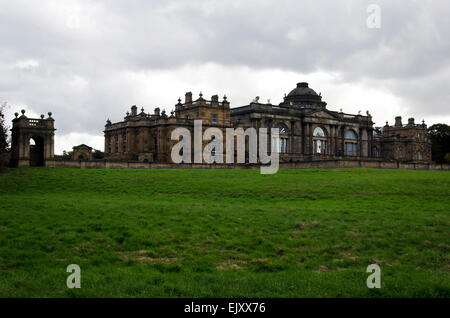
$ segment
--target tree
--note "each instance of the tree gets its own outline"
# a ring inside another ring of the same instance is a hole
[[[93,158],[96,159],[104,159],[105,155],[104,152],[103,152],[99,150],[94,149]]]
[[[8,128],[5,123],[5,109],[7,104],[5,101],[0,107],[0,152],[4,152],[8,150],[9,145],[8,138]]]
[[[428,127],[428,133],[432,143],[432,160],[438,163],[443,163],[450,162],[450,126],[443,124],[436,124]]]
[[[70,160],[72,158],[73,152],[74,151],[69,151],[63,150],[62,158],[66,160]]]

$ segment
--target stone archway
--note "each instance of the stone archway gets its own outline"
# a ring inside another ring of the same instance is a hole
[[[11,166],[16,167],[45,166],[46,160],[54,159],[54,120],[51,116],[52,114],[48,113],[49,117],[45,119],[43,114],[40,119],[33,119],[25,117],[25,110],[22,110],[22,116],[19,117],[19,113],[15,113],[16,118],[12,120],[13,126],[11,130],[12,134],[11,151]]]
[[[42,137],[38,136],[32,136],[29,141],[29,165],[32,167],[39,167],[44,166],[44,140]]]

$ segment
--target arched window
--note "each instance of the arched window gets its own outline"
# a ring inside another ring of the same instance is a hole
[[[288,138],[289,140],[287,128],[282,123],[278,125],[273,128],[277,128],[279,131],[279,139],[277,140],[276,138],[272,138],[272,142],[274,143],[275,147],[274,149],[277,149],[279,153],[287,153],[288,151]]]
[[[344,138],[345,150],[345,155],[348,156],[357,156],[357,138],[355,132],[352,130],[348,130],[345,134]]]
[[[314,130],[313,135],[313,153],[316,154],[320,154],[324,155],[327,154],[328,142],[326,133],[324,129],[320,127],[316,127]]]
[[[352,130],[348,130],[345,134],[345,139],[352,140],[357,140],[357,138],[355,132]]]
[[[318,128],[315,128],[313,135],[315,137],[326,137],[326,135],[324,131],[321,127],[316,127]]]
[[[399,158],[402,159],[403,157],[403,149],[401,148],[399,148]]]

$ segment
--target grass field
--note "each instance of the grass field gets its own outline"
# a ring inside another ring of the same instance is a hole
[[[327,169],[283,170],[274,175],[260,175],[258,170],[79,170],[73,169],[32,168],[5,170],[0,174],[0,297],[375,297],[450,297],[450,172],[360,169]],[[382,289],[368,289],[366,267],[372,263],[380,264]],[[81,268],[81,289],[68,289],[66,284],[68,264],[78,264]]]

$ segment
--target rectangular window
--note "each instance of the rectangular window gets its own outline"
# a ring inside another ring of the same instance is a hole
[[[119,136],[117,135],[115,135],[115,152],[118,153],[119,151]]]
[[[345,143],[346,155],[349,156],[357,156],[356,149],[357,144],[355,143]]]
[[[125,132],[123,135],[123,151],[124,153],[127,152],[127,136]]]
[[[111,136],[108,136],[108,143],[107,152],[110,153],[111,153],[112,149],[112,141]]]
[[[281,153],[287,153],[288,151],[288,143],[287,145],[288,139],[286,138],[282,138],[281,141]]]
[[[313,143],[313,148],[314,154],[319,154],[326,155],[327,153],[327,141],[318,139],[320,140],[314,140]]]
[[[287,153],[288,149],[288,139],[286,138],[278,138],[272,137],[272,147],[273,151],[275,151],[279,153]]]
[[[215,124],[217,123],[217,116],[218,115],[214,114],[212,116],[212,123]]]

